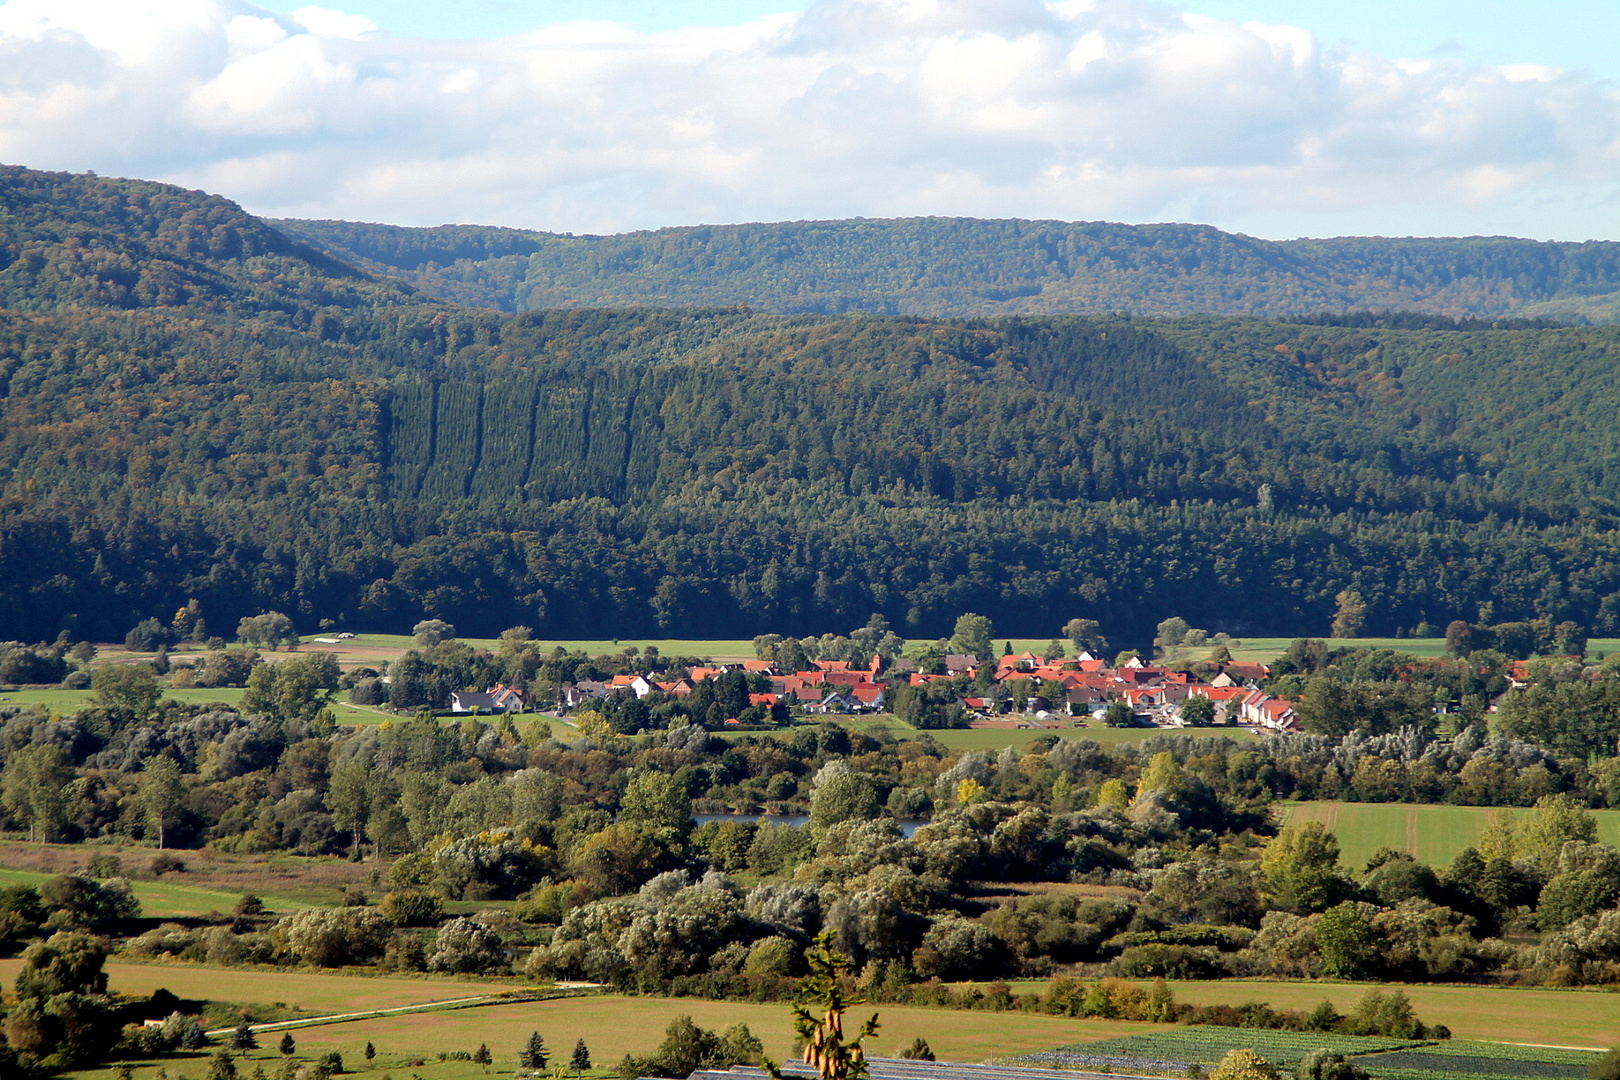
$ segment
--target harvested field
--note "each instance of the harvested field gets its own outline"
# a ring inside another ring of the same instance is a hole
[[[790,1018],[786,1004],[747,1004],[680,999],[609,996],[500,1005],[354,1021],[294,1030],[299,1058],[310,1059],[327,1050],[338,1050],[351,1071],[364,1066],[363,1049],[369,1040],[378,1052],[371,1075],[418,1076],[423,1080],[481,1080],[484,1076],[511,1077],[517,1072],[516,1053],[532,1031],[540,1031],[557,1063],[565,1062],[577,1039],[584,1038],[601,1077],[627,1053],[646,1054],[657,1047],[670,1020],[689,1014],[699,1025],[718,1030],[743,1022],[764,1041],[766,1052],[779,1058],[792,1056]],[[941,1059],[971,1061],[1038,1050],[1059,1043],[1113,1037],[1154,1030],[1156,1026],[1107,1021],[880,1006],[881,1032],[869,1045],[879,1054],[894,1055],[919,1035],[927,1039]],[[134,1080],[154,1080],[160,1066],[172,1077],[207,1073],[206,1055],[181,1055],[139,1066]],[[238,1061],[238,1075],[249,1075],[257,1063],[273,1076],[281,1058],[273,1049],[279,1036],[266,1035],[246,1063]],[[281,978],[367,983],[382,991],[362,1007],[380,1007],[399,980],[289,974]],[[481,1044],[489,1046],[495,1061],[487,1074],[471,1061],[438,1060],[439,1052],[471,1054]],[[277,993],[304,992],[297,1002],[307,1009],[318,991],[287,981],[265,984]],[[70,1073],[73,1080],[112,1080],[109,1068]],[[455,997],[478,989],[475,983],[448,983]],[[335,993],[353,1006],[355,990],[345,987]],[[239,992],[239,985],[226,981],[232,992]],[[229,977],[232,973],[214,971],[207,974]]]
[[[1279,1009],[1307,1011],[1323,1000],[1331,1000],[1340,1012],[1348,1013],[1369,989],[1388,992],[1397,988],[1408,995],[1421,1021],[1448,1025],[1456,1038],[1575,1047],[1604,1048],[1620,1044],[1620,993],[1603,989],[1573,990],[1445,985],[1239,980],[1170,981],[1177,1000],[1199,1005],[1265,1002]],[[1011,983],[1016,992],[1045,990],[1045,981],[1022,980]]]
[[[464,998],[484,992],[513,990],[512,984],[438,977],[364,976],[301,971],[276,971],[242,968],[218,968],[178,962],[143,964],[115,961],[106,964],[111,991],[144,996],[164,987],[183,999],[272,1004],[278,1002],[311,1014],[340,1013]],[[10,986],[21,969],[21,959],[0,959],[0,979]]]
[[[391,1053],[431,1056],[439,1049],[475,1049],[480,1042],[505,1049],[508,1059],[531,1030],[540,1030],[550,1046],[567,1048],[583,1036],[599,1063],[613,1063],[626,1053],[645,1054],[656,1048],[670,1019],[687,1013],[701,1026],[720,1029],[742,1022],[763,1040],[768,1054],[780,1057],[792,1055],[789,1009],[786,1004],[749,1004],[699,1000],[610,996],[565,999],[366,1020],[301,1031],[300,1046],[348,1051],[369,1041]],[[970,1061],[1040,1049],[1064,1041],[1110,1037],[1150,1029],[1149,1025],[1024,1015],[878,1006],[851,1010],[859,1018],[878,1011],[883,1027],[873,1045],[875,1051],[892,1057],[918,1036],[925,1038],[942,1059]]]

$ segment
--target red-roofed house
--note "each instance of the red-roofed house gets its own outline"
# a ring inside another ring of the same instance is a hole
[[[884,697],[884,687],[869,683],[864,683],[852,687],[850,691],[854,698],[867,708],[875,711],[883,709]]]

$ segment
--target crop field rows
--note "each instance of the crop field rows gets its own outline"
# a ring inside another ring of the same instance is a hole
[[[1377,1080],[1449,1080],[1466,1077],[1490,1077],[1502,1080],[1583,1080],[1594,1055],[1588,1052],[1467,1041],[1438,1043],[1370,1056],[1359,1061]]]
[[[1166,1028],[1151,1032],[1095,1042],[1068,1045],[1026,1059],[1037,1065],[1053,1054],[1117,1058],[1128,1061],[1170,1062],[1173,1068],[1184,1069],[1191,1064],[1210,1065],[1235,1048],[1249,1048],[1276,1065],[1293,1066],[1314,1051],[1322,1049],[1347,1055],[1362,1055],[1419,1045],[1417,1040],[1380,1037],[1202,1026]]]
[[[1191,1065],[1210,1066],[1232,1049],[1249,1048],[1279,1067],[1292,1068],[1313,1051],[1324,1050],[1353,1058],[1377,1080],[1464,1080],[1469,1077],[1493,1077],[1502,1080],[1581,1080],[1594,1056],[1594,1052],[1474,1041],[1425,1041],[1319,1033],[1194,1026],[1170,1028],[1124,1037],[1069,1045],[1020,1057],[1019,1062],[1077,1069],[1146,1069],[1160,1071],[1186,1071]]]

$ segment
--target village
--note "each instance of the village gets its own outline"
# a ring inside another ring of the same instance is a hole
[[[1295,703],[1259,689],[1270,669],[1262,663],[1229,661],[1205,666],[1205,674],[1150,664],[1132,656],[1115,667],[1083,650],[1074,658],[1044,659],[1028,651],[984,661],[972,654],[945,655],[941,671],[919,671],[910,658],[875,655],[865,667],[846,661],[813,661],[806,670],[783,671],[775,661],[756,659],[649,675],[619,675],[602,682],[584,680],[558,688],[558,709],[564,711],[623,694],[650,701],[691,695],[699,683],[734,672],[744,673],[758,690],[749,694],[749,703],[780,715],[869,715],[890,712],[897,687],[937,687],[961,705],[970,728],[1050,728],[1084,726],[1093,721],[1115,726],[1179,727],[1225,725],[1277,731],[1298,731]],[[452,694],[452,712],[520,711],[523,707],[522,695],[503,685],[485,694]],[[1209,702],[1206,707],[1186,708],[1196,698]]]

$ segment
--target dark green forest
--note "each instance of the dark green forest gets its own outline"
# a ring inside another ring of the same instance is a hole
[[[1198,225],[914,218],[681,227],[611,236],[586,236],[470,226],[414,228],[335,221],[279,220],[273,225],[329,254],[458,302],[512,311],[598,306],[747,306],[780,313],[838,314],[854,311],[939,317],[1129,313],[1160,316],[1203,314],[1274,317],[1356,309],[1405,309],[1457,318],[1546,317],[1581,323],[1620,320],[1620,243],[1549,243],[1505,237],[1431,238],[1341,238],[1274,242]]]
[[[0,624],[30,641],[67,631],[107,641],[196,597],[212,626],[275,608],[311,631],[323,621],[392,630],[429,615],[476,634],[527,624],[541,637],[806,633],[863,623],[877,611],[910,637],[940,635],[964,609],[984,613],[1011,633],[1047,633],[1071,617],[1098,618],[1118,639],[1143,639],[1170,612],[1230,633],[1325,633],[1338,591],[1353,587],[1366,599],[1368,632],[1539,617],[1620,633],[1615,359],[1620,329],[1393,314],[1267,321],[1223,316],[926,317],[771,313],[735,307],[506,312],[458,305],[318,252],[219,198],[145,182],[0,169]],[[1597,245],[1522,272],[1552,290],[1601,281],[1605,257]],[[528,258],[522,234],[466,228],[444,238],[453,250],[498,259]],[[413,231],[382,232],[367,258],[432,259]],[[1365,264],[1407,266],[1373,241]],[[1189,273],[1215,275],[1223,263],[1189,254]]]

